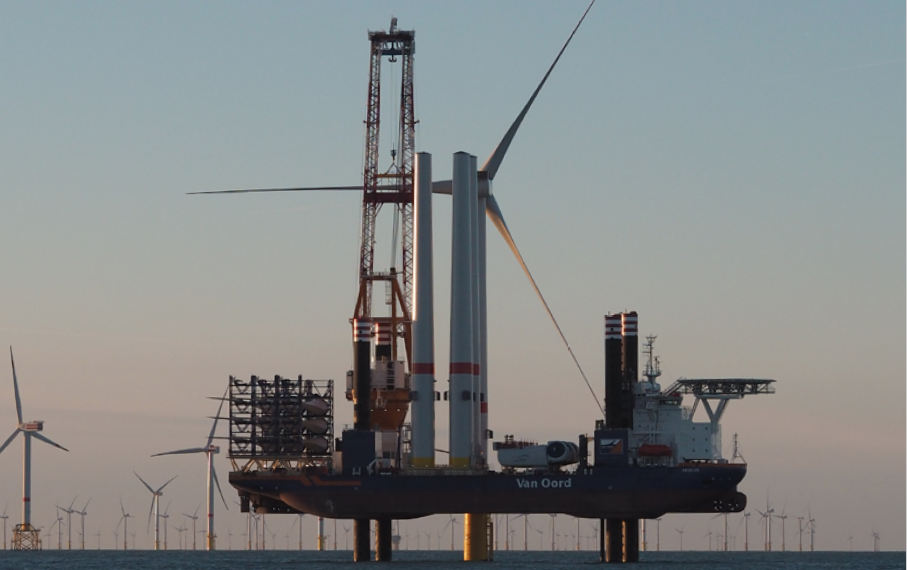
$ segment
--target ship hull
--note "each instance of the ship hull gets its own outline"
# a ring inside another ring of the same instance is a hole
[[[363,476],[328,475],[314,470],[302,473],[274,472],[232,472],[229,481],[257,512],[300,512],[330,518],[414,518],[443,513],[562,513],[585,518],[656,518],[668,512],[741,512],[746,504],[746,497],[737,491],[737,485],[747,473],[744,465],[712,465],[614,469],[588,469],[582,472],[534,474],[492,473],[476,475],[432,474],[379,474]]]

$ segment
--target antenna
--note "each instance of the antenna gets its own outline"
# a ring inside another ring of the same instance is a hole
[[[658,335],[648,335],[642,351],[647,357],[647,363],[644,371],[644,375],[650,384],[655,385],[655,379],[661,375],[660,364],[660,358],[654,356],[654,342]]]

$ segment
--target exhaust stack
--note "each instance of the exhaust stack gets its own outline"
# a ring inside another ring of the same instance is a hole
[[[354,352],[355,356],[353,385],[354,391],[354,429],[360,431],[367,431],[371,429],[370,397],[371,389],[371,350],[372,322],[367,319],[353,319],[354,337]]]
[[[605,316],[605,406],[606,424],[609,429],[621,427],[620,423],[621,409],[621,384],[622,368],[621,364],[623,339],[621,331],[621,314],[610,314]]]

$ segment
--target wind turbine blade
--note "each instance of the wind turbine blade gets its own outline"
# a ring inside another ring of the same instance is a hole
[[[155,497],[156,496],[152,495],[151,506],[150,506],[148,518],[146,526],[146,533],[149,531],[150,527],[150,523],[154,508],[154,501]]]
[[[124,509],[122,501],[122,499],[120,496],[120,503],[122,515],[125,517],[126,515],[125,509]]]
[[[8,445],[12,442],[15,437],[19,434],[20,430],[18,428],[14,430],[14,432],[9,437],[3,444],[0,448],[0,452],[1,454],[3,450],[5,450]]]
[[[486,213],[500,233],[517,259],[537,294],[569,353],[578,368],[604,418],[604,410],[587,377],[581,367],[558,323],[521,255],[505,222],[501,211],[494,196],[489,194],[486,201]]]
[[[220,486],[219,481],[217,477],[216,471],[212,463],[212,475],[217,488],[220,495],[222,499],[225,509],[229,510]]]
[[[595,1],[592,0],[565,43],[528,101],[501,141],[486,161],[481,170],[487,172],[489,180],[493,180],[514,137],[528,111],[556,65],[588,13]]]
[[[242,189],[218,191],[212,191],[190,192],[186,194],[190,195],[219,194],[256,193],[283,192],[310,191],[363,191],[362,185],[357,186],[311,187],[282,188],[260,189]],[[379,186],[379,189],[391,189],[396,188],[396,186]]]
[[[202,453],[206,451],[206,448],[188,448],[179,450],[164,452],[156,454],[151,455],[151,457],[167,455],[179,454]]]
[[[18,422],[20,425],[23,421],[21,402],[19,392],[16,372],[13,355],[13,351],[11,345],[10,350],[12,369],[14,382],[14,386],[15,398]]]
[[[156,492],[155,490],[155,494],[160,494],[164,487],[165,487],[176,478],[179,476],[174,476],[160,487]]]
[[[91,500],[91,496],[81,511],[84,514],[87,509],[87,507]]]
[[[217,413],[215,417],[207,442],[206,446],[210,446],[214,437],[218,419],[220,415],[225,398],[226,400],[229,385],[224,394],[224,399],[221,399]]]
[[[45,436],[37,432],[27,432],[32,436],[40,440],[53,446],[68,452],[68,449],[54,442]]]
[[[151,493],[154,494],[155,492],[150,485],[146,482],[135,472],[134,473],[136,476]]]

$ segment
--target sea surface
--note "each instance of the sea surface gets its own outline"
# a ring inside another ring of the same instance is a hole
[[[49,550],[37,552],[0,551],[0,569],[23,570],[56,568],[69,570],[96,569],[162,570],[167,569],[269,569],[334,570],[375,567],[399,567],[405,570],[423,569],[490,568],[497,570],[554,570],[598,566],[597,552],[580,552],[520,551],[496,552],[494,563],[468,563],[463,561],[461,553],[446,551],[395,551],[393,563],[353,563],[351,551],[219,551],[210,553],[202,551],[67,551]],[[636,567],[648,570],[671,570],[701,568],[711,570],[839,569],[868,570],[905,569],[905,552],[817,552],[809,553],[787,552],[643,552]]]

